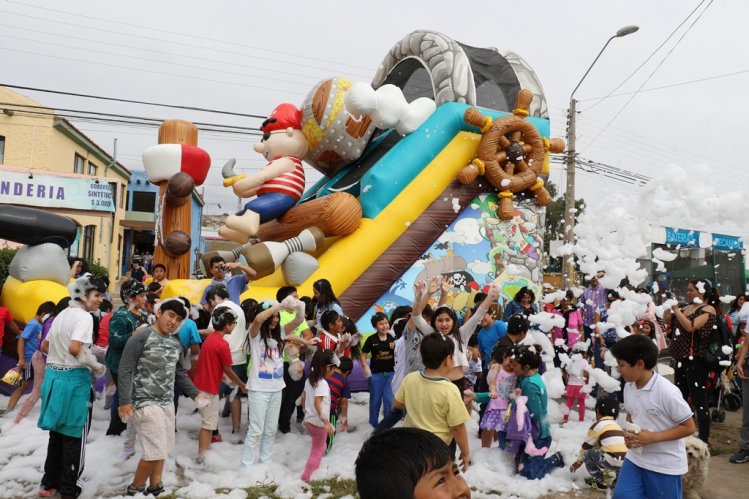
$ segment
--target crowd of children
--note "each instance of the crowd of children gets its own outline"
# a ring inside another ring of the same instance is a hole
[[[111,419],[107,434],[118,435],[127,430],[122,459],[133,456],[136,437],[143,451],[127,494],[161,494],[164,462],[174,444],[176,408],[182,396],[192,398],[201,419],[195,463],[203,466],[213,442],[222,441],[218,429],[221,415],[231,416],[233,439],[244,442],[239,468],[272,462],[276,430],[287,433],[296,408],[297,418],[310,438],[310,451],[301,479],[308,482],[327,453],[335,452],[335,433],[350,431],[347,402],[351,397],[348,379],[357,361],[369,386],[369,423],[374,430],[355,461],[360,497],[470,497],[470,491],[457,470],[466,471],[472,462],[467,424],[478,401],[481,447],[497,446],[522,478],[539,479],[565,464],[561,452],[555,452],[548,412],[550,397],[542,374],[554,365],[562,368],[565,384],[564,425],[576,403],[579,421],[586,421],[586,402],[595,384],[594,369],[612,369],[602,361],[611,352],[622,376],[626,431],[617,423],[621,399],[599,390],[595,397],[595,417],[576,461],[568,465],[573,473],[585,464],[588,485],[601,490],[615,485],[614,497],[640,497],[643,489],[662,491],[661,497],[678,497],[686,456],[680,439],[694,431],[693,413],[677,388],[654,371],[662,328],[649,318],[640,318],[626,338],[611,334],[604,322],[607,311],[618,295],[587,289],[588,300],[576,308],[574,294],[568,292],[550,312],[561,320],[548,335],[553,345],[549,358],[531,333],[530,316],[536,315],[533,292],[523,287],[510,306],[517,312],[500,321],[499,291],[494,285],[476,296],[474,307],[461,319],[447,302],[449,279],[416,282],[413,307],[397,307],[389,317],[380,311],[370,318],[374,332],[364,340],[342,309],[328,280],[314,282],[314,299],[298,298],[295,287],[280,288],[275,302],[237,301],[254,271],[236,266],[237,276],[228,276],[229,265],[216,256],[209,265],[214,278],[197,307],[182,297],[161,299],[155,286],[150,307],[146,285],[133,279],[121,285],[122,306],[111,315],[111,304],[102,303],[103,284],[85,273],[72,284],[69,303],[44,303],[20,335],[18,350],[23,382],[9,399],[8,410],[13,410],[32,379],[35,387],[16,419],[28,414],[39,396],[44,400],[38,426],[51,433],[39,495],[78,496],[93,392],[92,377],[105,377],[110,381]],[[247,396],[248,427],[241,437],[242,397]],[[586,306],[603,301],[602,305],[590,314]],[[156,264],[154,275],[166,269]]]

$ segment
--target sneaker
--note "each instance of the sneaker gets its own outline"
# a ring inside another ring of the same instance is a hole
[[[585,483],[591,487],[592,488],[598,490],[608,490],[609,487],[606,483],[598,481],[591,477],[589,477],[585,479]]]
[[[38,498],[39,497],[52,497],[58,495],[58,490],[53,488],[40,488],[37,493]]]
[[[157,496],[164,492],[163,482],[159,482],[156,486],[149,486],[146,490],[146,494],[149,495]]]
[[[557,466],[560,468],[564,468],[565,464],[563,456],[561,452],[557,452],[553,455],[557,460]]]
[[[749,462],[749,450],[740,450],[740,451],[730,456],[729,461],[730,463],[739,464],[745,463]]]
[[[223,441],[223,440],[220,434],[215,434],[217,435],[212,435],[211,440],[212,443],[218,443]]]
[[[138,487],[136,487],[132,485],[128,485],[128,486],[126,490],[126,495],[130,496],[134,496],[138,494],[145,494],[147,489],[145,485]]]

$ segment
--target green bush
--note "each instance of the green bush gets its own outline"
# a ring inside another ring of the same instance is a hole
[[[12,260],[18,250],[16,249],[4,248],[0,248],[0,291],[2,288],[2,286],[8,277],[9,267]]]
[[[109,280],[109,270],[98,262],[89,262],[89,268],[92,275],[97,278],[101,279],[106,278]]]

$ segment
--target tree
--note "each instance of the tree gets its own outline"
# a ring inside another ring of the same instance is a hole
[[[552,181],[547,181],[546,187],[553,200],[546,208],[546,212],[544,242],[544,250],[549,256],[550,244],[552,240],[564,239],[565,198],[560,194],[556,185]],[[561,271],[561,259],[549,257],[549,271]],[[575,222],[584,209],[585,205],[584,199],[580,198],[575,200]]]

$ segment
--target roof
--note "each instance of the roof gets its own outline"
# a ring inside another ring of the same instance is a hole
[[[129,169],[117,161],[107,152],[65,118],[55,115],[53,123],[54,127],[82,146],[89,150],[96,156],[106,165],[111,168],[128,181],[132,175]]]

